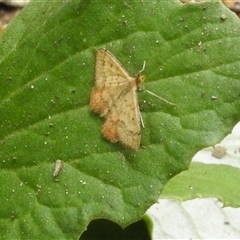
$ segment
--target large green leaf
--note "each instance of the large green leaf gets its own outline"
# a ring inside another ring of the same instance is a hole
[[[239,81],[240,58],[238,45],[240,28],[237,17],[218,3],[210,3],[182,5],[177,1],[100,1],[91,1],[84,0],[68,2],[31,2],[9,26],[0,39],[0,137],[1,141],[0,168],[1,195],[0,202],[0,230],[1,238],[46,239],[55,239],[75,238],[83,232],[91,220],[101,218],[109,219],[124,227],[140,218],[149,206],[155,202],[167,181],[176,174],[187,169],[192,156],[200,149],[218,142],[232,127],[238,121],[240,100],[239,95],[240,86]],[[89,109],[89,100],[94,81],[94,57],[97,47],[105,47],[115,55],[133,77],[140,69],[146,60],[145,74],[146,78],[145,88],[176,104],[172,106],[144,92],[139,94],[139,103],[145,126],[142,132],[142,147],[135,153],[117,144],[110,143],[101,136],[102,119]],[[64,162],[62,170],[56,179],[52,175],[55,159],[60,159]]]

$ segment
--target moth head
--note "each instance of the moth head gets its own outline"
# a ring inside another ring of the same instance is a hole
[[[135,79],[136,85],[139,86],[139,84],[143,82],[145,80],[145,76],[144,75],[140,75],[138,74]]]

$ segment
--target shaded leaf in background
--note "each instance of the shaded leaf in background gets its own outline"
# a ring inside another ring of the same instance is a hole
[[[161,198],[169,198],[178,200],[183,201],[200,197],[201,198],[205,198],[214,197],[219,199],[225,206],[240,207],[240,193],[239,189],[240,173],[240,169],[225,165],[207,164],[198,163],[192,162],[189,169],[190,170],[182,172],[177,176],[171,179],[165,187],[161,195]]]
[[[184,5],[175,0],[154,2],[134,1],[114,1],[110,2],[84,1],[64,3],[58,2],[31,2],[8,27],[0,39],[0,139],[1,143],[0,162],[0,181],[1,185],[0,212],[0,230],[1,238],[22,238],[26,239],[41,238],[55,239],[76,238],[85,230],[90,221],[101,218],[109,219],[124,227],[140,218],[144,213],[157,199],[167,181],[182,170],[186,170],[193,155],[201,148],[214,144],[226,135],[239,118],[239,36],[239,23],[237,17],[219,3],[188,4]],[[139,104],[146,128],[142,130],[142,147],[136,154],[124,148],[119,144],[112,144],[103,138],[100,131],[103,120],[89,109],[89,101],[91,90],[94,84],[94,56],[98,47],[105,47],[115,55],[133,77],[140,69],[145,59],[147,65],[144,73],[146,77],[145,88],[176,104],[175,108],[145,93],[139,93]],[[63,160],[63,167],[56,180],[52,175],[54,164],[57,159]],[[224,20],[220,18],[222,14],[228,17]]]
[[[147,222],[149,222],[148,219],[138,221],[123,229],[118,225],[110,221],[99,219],[100,220],[95,220],[90,223],[88,227],[87,231],[84,232],[80,238],[80,240],[91,240],[89,239],[105,240],[109,239],[110,240],[114,239],[115,240],[130,240],[134,239],[143,240],[151,240],[146,223]]]

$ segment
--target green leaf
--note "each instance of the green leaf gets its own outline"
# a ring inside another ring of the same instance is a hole
[[[165,187],[161,195],[161,198],[169,198],[178,200],[183,201],[200,197],[202,198],[215,197],[219,199],[223,202],[224,206],[240,207],[240,193],[239,189],[240,173],[239,169],[231,166],[225,165],[209,164],[205,164],[192,162],[188,171],[184,171],[170,180]]]
[[[239,19],[219,3],[188,4],[183,5],[176,1],[168,1],[162,0],[157,2],[141,1],[91,1],[84,0],[68,2],[31,2],[8,27],[0,39],[0,137],[1,141],[0,168],[1,195],[0,202],[0,238],[49,239],[63,239],[79,237],[92,220],[102,218],[111,220],[124,227],[141,218],[145,211],[157,200],[160,193],[169,179],[181,171],[186,170],[193,155],[201,148],[214,144],[226,135],[239,118],[240,91],[239,76]],[[104,47],[111,51],[133,77],[138,72],[146,60],[146,67],[144,73],[146,77],[145,88],[177,105],[172,106],[144,92],[139,94],[139,104],[145,127],[142,131],[142,147],[135,153],[118,144],[114,144],[104,139],[101,134],[101,127],[104,121],[88,107],[91,91],[94,84],[94,55],[98,47]],[[60,158],[63,162],[62,169],[57,177],[53,177],[54,162]],[[222,14],[226,15],[226,19],[221,18]]]

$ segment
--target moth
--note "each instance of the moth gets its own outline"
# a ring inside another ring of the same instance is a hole
[[[138,104],[137,91],[139,84],[144,81],[144,76],[139,74],[144,70],[145,62],[142,70],[135,77],[131,77],[118,60],[107,50],[103,48],[99,48],[96,53],[95,74],[95,85],[91,92],[90,106],[95,112],[100,114],[100,116],[105,118],[105,121],[102,127],[102,132],[103,136],[113,143],[120,142],[126,147],[134,151],[138,151],[141,141],[141,122],[144,127]],[[149,91],[144,90],[168,103],[173,104]]]

